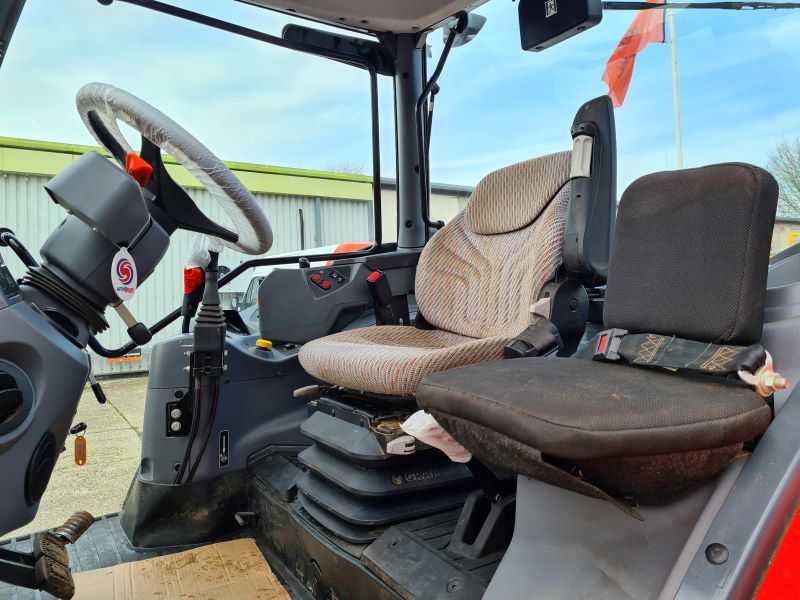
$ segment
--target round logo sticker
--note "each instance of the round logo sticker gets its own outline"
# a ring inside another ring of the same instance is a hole
[[[124,301],[131,299],[135,293],[137,285],[137,274],[134,259],[124,247],[115,254],[111,267],[111,279],[112,285],[117,296]]]

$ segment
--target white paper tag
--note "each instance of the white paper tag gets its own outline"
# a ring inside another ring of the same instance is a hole
[[[137,286],[137,273],[134,260],[126,248],[122,247],[115,255],[111,267],[111,279],[112,285],[116,294],[121,300],[126,301],[130,299],[134,296]]]

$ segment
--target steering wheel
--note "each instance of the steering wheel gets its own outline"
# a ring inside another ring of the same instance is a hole
[[[190,172],[206,189],[230,218],[235,228],[236,241],[216,238],[220,243],[240,252],[256,255],[265,253],[270,249],[273,239],[272,229],[265,215],[250,192],[221,160],[182,127],[158,110],[132,94],[108,84],[91,83],[84,86],[78,91],[76,99],[77,108],[84,123],[96,140],[124,165],[126,156],[133,151],[128,142],[119,129],[119,121],[125,123],[156,147],[164,151]]]

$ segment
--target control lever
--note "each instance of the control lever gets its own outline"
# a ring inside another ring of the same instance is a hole
[[[180,313],[183,320],[181,329],[182,333],[188,333],[189,331],[191,320],[196,314],[205,289],[205,273],[202,267],[198,266],[186,266],[183,271],[184,287],[184,294]]]
[[[91,355],[87,354],[89,358],[90,369],[88,375],[88,380],[93,393],[97,401],[101,404],[105,404],[107,400],[106,396],[100,384],[94,375],[91,366]]]
[[[104,404],[107,402],[107,398],[100,384],[97,380],[93,373],[90,370],[88,377],[89,383],[90,381],[90,386],[99,404]]]
[[[308,258],[302,257],[301,257],[298,262],[300,270],[301,269],[306,269],[311,267],[311,264]]]
[[[131,339],[139,346],[146,344],[152,339],[152,334],[147,326],[137,320],[128,309],[121,301],[114,309],[128,328],[127,331]]]

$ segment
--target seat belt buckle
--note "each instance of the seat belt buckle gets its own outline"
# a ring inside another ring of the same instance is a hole
[[[597,334],[596,338],[595,347],[592,359],[600,361],[615,362],[622,360],[622,358],[618,352],[623,338],[630,333],[626,330],[622,329],[612,328],[603,331]]]
[[[374,302],[382,306],[388,306],[391,302],[393,297],[390,285],[384,271],[376,270],[367,277],[367,285]]]

